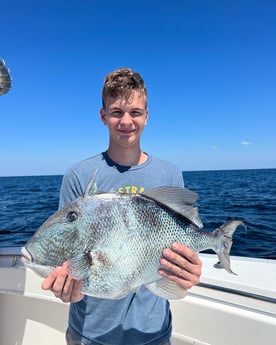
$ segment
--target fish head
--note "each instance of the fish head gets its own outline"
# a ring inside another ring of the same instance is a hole
[[[87,246],[87,233],[85,230],[85,225],[87,221],[87,215],[86,198],[80,197],[75,201],[55,213],[43,223],[22,249],[22,260],[26,266],[30,268],[41,276],[46,277],[55,267],[60,266],[65,262],[78,255],[82,248]],[[85,247],[82,251],[86,251]]]

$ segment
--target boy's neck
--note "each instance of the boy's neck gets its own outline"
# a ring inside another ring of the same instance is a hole
[[[148,158],[147,154],[141,151],[140,148],[135,149],[133,148],[127,148],[119,150],[117,149],[113,150],[110,146],[107,151],[108,156],[115,162],[120,165],[125,166],[133,166],[145,163]]]

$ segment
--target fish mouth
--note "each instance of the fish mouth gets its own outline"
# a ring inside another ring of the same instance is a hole
[[[33,259],[31,255],[28,251],[25,246],[21,249],[22,258],[22,262],[25,264],[31,264],[33,261]]]

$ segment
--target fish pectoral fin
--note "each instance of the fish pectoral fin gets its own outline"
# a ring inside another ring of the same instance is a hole
[[[156,282],[148,284],[146,286],[151,292],[160,297],[167,299],[180,299],[185,297],[187,293],[187,289],[182,288],[180,285],[166,278],[164,278]]]
[[[145,191],[142,195],[161,204],[184,217],[186,220],[194,225],[198,228],[202,228],[203,226],[198,213],[198,208],[192,205],[198,200],[199,196],[198,194],[186,188],[178,187],[161,187],[150,190]]]
[[[85,259],[84,255],[80,255],[75,257],[74,257],[68,261],[67,268],[68,274],[73,278],[79,280],[83,280],[88,274],[89,273],[87,261]]]

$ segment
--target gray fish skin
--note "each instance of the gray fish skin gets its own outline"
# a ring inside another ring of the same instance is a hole
[[[212,249],[217,253],[221,263],[227,271],[231,273],[229,254],[232,243],[232,236],[237,227],[245,224],[238,220],[229,221],[212,232],[205,232],[200,229],[202,225],[197,212],[197,208],[191,206],[197,198],[197,194],[183,188],[165,187],[149,191],[142,195],[134,195],[113,193],[95,194],[96,189],[94,183],[90,183],[84,196],[79,198],[61,210],[52,215],[37,231],[22,250],[23,260],[26,265],[44,278],[56,267],[68,260],[68,274],[77,279],[82,279],[82,293],[101,298],[118,299],[138,290],[141,285],[145,285],[154,293],[162,297],[170,299],[183,298],[187,292],[174,282],[164,278],[158,274],[163,249],[168,248],[175,242],[181,243],[197,252],[207,249]]]

